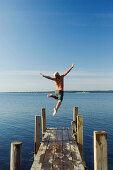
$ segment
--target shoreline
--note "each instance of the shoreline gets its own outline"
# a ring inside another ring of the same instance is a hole
[[[113,93],[113,90],[96,90],[92,91],[94,90],[90,91],[70,91],[72,90],[68,91],[66,90],[63,92],[68,93]],[[25,92],[27,91],[23,92],[25,91],[21,92],[22,91],[18,92],[14,91],[16,92],[0,92],[1,93],[54,93],[54,91],[31,91]]]

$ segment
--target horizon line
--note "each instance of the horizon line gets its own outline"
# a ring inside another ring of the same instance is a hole
[[[54,92],[54,90],[50,90],[52,91],[0,91],[0,93],[45,93]],[[113,90],[64,90],[64,92],[113,92]]]

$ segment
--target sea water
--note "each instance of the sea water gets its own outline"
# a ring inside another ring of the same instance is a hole
[[[22,170],[29,170],[33,162],[34,142],[35,115],[41,115],[41,108],[46,108],[46,115],[47,127],[71,127],[71,122],[73,118],[73,107],[78,105],[79,109],[79,115],[83,115],[83,119],[84,147],[84,159],[89,170],[93,170],[94,168],[93,161],[94,163],[93,148],[93,131],[107,131],[108,155],[108,164],[109,170],[113,170],[113,146],[112,148],[113,140],[113,93],[64,93],[64,99],[61,106],[58,111],[55,117],[52,117],[53,109],[56,104],[56,100],[51,98],[47,98],[47,93],[0,93],[0,170],[9,170],[10,162],[10,148],[11,142],[16,141],[23,141],[22,148]]]

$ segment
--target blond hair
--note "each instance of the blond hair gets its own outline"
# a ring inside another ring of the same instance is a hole
[[[53,74],[55,78],[60,78],[60,74],[58,72],[54,72]]]

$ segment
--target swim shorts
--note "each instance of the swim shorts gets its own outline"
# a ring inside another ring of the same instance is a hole
[[[63,93],[65,93],[61,90],[56,90],[55,92],[56,98],[57,96],[59,101],[60,99],[62,103],[63,97]]]

